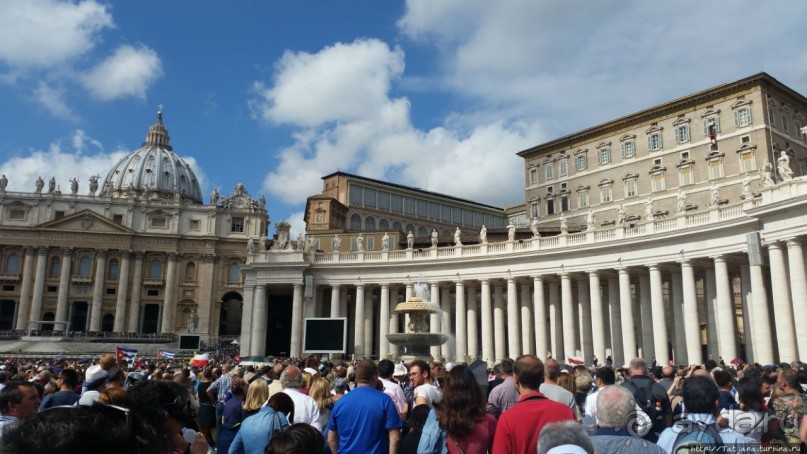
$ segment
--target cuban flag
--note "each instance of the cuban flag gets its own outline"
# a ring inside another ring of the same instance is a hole
[[[200,354],[194,355],[190,365],[194,366],[205,367],[209,365],[210,358],[209,354],[205,353],[204,354]]]
[[[117,361],[124,360],[131,365],[134,361],[138,353],[138,350],[129,348],[120,347],[116,347],[116,355]]]
[[[175,356],[175,352],[164,350],[158,350],[158,358],[162,358],[166,359],[173,360]]]

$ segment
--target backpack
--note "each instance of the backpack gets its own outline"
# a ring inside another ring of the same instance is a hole
[[[671,454],[682,454],[700,452],[719,452],[722,450],[717,448],[724,446],[724,444],[715,425],[696,421],[688,421],[682,421],[681,431],[677,435],[672,448]]]
[[[654,424],[661,415],[662,417],[661,409],[657,406],[652,394],[652,388],[655,383],[653,380],[648,380],[647,384],[644,387],[640,388],[631,380],[627,380],[623,383],[633,394],[638,405],[650,418]]]

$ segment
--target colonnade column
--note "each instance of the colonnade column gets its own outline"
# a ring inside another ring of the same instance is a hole
[[[503,289],[501,285],[494,285],[494,306],[493,310],[494,328],[495,362],[498,362],[507,357],[506,354],[506,346],[505,342],[506,328],[504,315],[505,307],[504,302]]]
[[[300,283],[294,283],[293,286],[292,311],[291,324],[291,333],[290,356],[298,358],[301,357],[302,351],[302,342],[303,300],[303,285]]]
[[[430,333],[441,333],[442,318],[442,314],[439,310],[437,313],[430,314]],[[440,289],[439,283],[433,281],[430,288],[431,301],[437,308],[441,308]],[[430,347],[430,352],[433,358],[439,358],[441,355],[441,345]]]
[[[90,312],[90,322],[89,331],[99,331],[101,326],[101,318],[103,299],[103,294],[105,271],[105,267],[107,251],[102,249],[95,251],[95,264],[96,268],[95,270],[93,294],[92,304]]]
[[[779,361],[790,362],[798,359],[796,339],[788,276],[783,250],[781,244],[777,243],[768,244],[772,285],[774,317],[779,350]]]
[[[452,318],[452,306],[450,302],[450,288],[447,286],[440,288],[441,294],[442,317],[441,322],[441,327],[443,331],[451,336],[448,341],[441,346],[442,355],[447,362],[454,351],[453,345],[456,345],[455,338],[451,328],[452,324],[451,322]]]
[[[630,276],[629,272],[624,268],[619,268],[620,310],[622,329],[623,353],[625,361],[629,361],[637,356],[634,325],[633,306],[631,299]]]
[[[588,272],[590,295],[590,307],[592,334],[592,352],[588,354],[595,356],[600,362],[604,363],[606,358],[605,351],[605,335],[603,309],[601,296],[599,275],[597,271]]]
[[[34,269],[34,264],[35,248],[26,246],[24,254],[24,259],[19,306],[16,320],[15,329],[20,330],[27,329],[27,323],[29,319],[30,311],[32,305],[31,294],[32,276]]]
[[[477,297],[476,287],[468,287],[466,304],[467,314],[466,318],[467,326],[467,355],[469,359],[469,363],[479,358],[478,333],[477,324],[478,320]]]
[[[674,336],[674,349],[675,353],[673,358],[677,364],[689,364],[688,360],[686,342],[686,337],[684,329],[683,312],[683,286],[682,273],[678,271],[671,272],[671,303],[673,320]]]
[[[339,308],[340,300],[340,284],[332,284],[331,287],[330,313],[330,317],[335,318],[340,316],[340,306]]]
[[[481,294],[482,348],[482,358],[490,366],[494,363],[493,332],[493,326],[491,300],[491,295],[490,282],[486,279],[481,281]]]
[[[753,318],[751,315],[752,293],[751,288],[750,267],[745,264],[740,266],[741,307],[742,315],[741,321],[743,329],[745,349],[745,359],[750,363],[756,362],[756,350],[755,333],[757,330],[752,322]]]
[[[591,363],[593,358],[593,350],[591,304],[590,294],[594,290],[590,287],[588,278],[585,276],[581,276],[578,280],[578,317],[579,319],[582,355],[586,363]]]
[[[169,253],[165,287],[165,295],[163,311],[163,315],[161,329],[161,333],[170,333],[175,331],[176,296],[176,279],[178,256],[176,253]]]
[[[119,254],[120,256],[120,267],[118,277],[118,285],[113,326],[113,332],[122,332],[125,330],[126,300],[128,296],[128,285],[131,251],[125,250],[121,250]]]
[[[374,315],[373,292],[373,288],[369,286],[365,286],[365,302],[364,335],[364,351],[366,357],[371,357],[373,353],[373,337]]]
[[[364,335],[365,301],[364,303],[365,294],[363,284],[356,285],[356,293],[354,319],[354,357],[359,359],[364,357],[365,352],[363,347]]]
[[[719,356],[724,357],[724,361],[730,361],[737,358],[736,341],[736,320],[734,306],[730,295],[731,287],[727,265],[724,257],[718,256],[714,258],[716,282],[716,319],[719,335]]]
[[[517,286],[514,278],[507,279],[507,303],[508,351],[507,356],[514,359],[520,355],[520,343],[518,313],[518,303]]]
[[[801,296],[793,298],[793,314],[794,320],[807,320],[807,274],[805,271],[804,254],[802,244],[794,238],[786,242],[788,250],[789,277],[791,288],[791,294]],[[797,341],[798,353],[797,357],[802,358],[807,356],[807,336],[801,335],[796,338]]]
[[[558,359],[562,362],[564,362],[562,338],[562,328],[560,327],[561,319],[561,313],[560,282],[549,282],[549,322],[550,344],[550,348],[553,358]]]
[[[767,290],[766,290],[762,264],[752,262],[750,266],[751,296],[751,313],[753,316],[753,323],[754,327],[752,331],[755,334],[753,338],[754,344],[755,362],[762,364],[773,364],[774,360],[773,343],[773,337],[771,333],[770,315],[768,301]]]
[[[533,276],[533,283],[534,328],[535,332],[535,355],[544,360],[548,351],[547,343],[546,308],[544,293],[543,278],[540,276]]]
[[[41,312],[43,300],[45,275],[47,261],[48,249],[47,247],[39,247],[37,250],[37,259],[34,283],[32,294],[31,309],[29,316],[29,320],[41,320],[42,316]]]
[[[385,334],[389,333],[390,322],[389,315],[390,311],[389,302],[389,284],[381,284],[380,289],[379,325],[379,360],[387,358],[389,351],[389,343]]]
[[[707,314],[706,326],[707,332],[707,354],[709,358],[717,359],[717,355],[715,351],[719,345],[715,308],[716,298],[716,280],[715,273],[713,268],[706,268],[705,273],[705,294]]]
[[[140,298],[142,286],[142,276],[144,255],[143,252],[135,252],[135,257],[132,282],[132,290],[129,308],[127,332],[140,332]]]
[[[650,363],[651,355],[655,355],[655,346],[653,328],[652,306],[650,294],[650,276],[643,274],[639,276],[639,302],[641,329],[641,334],[642,356]]]
[[[557,359],[562,362],[566,362],[567,357],[575,355],[576,352],[575,343],[577,337],[576,322],[574,315],[573,298],[570,276],[565,272],[560,275],[561,279],[562,332],[564,355]]]
[[[394,311],[398,303],[399,295],[399,287],[395,286],[391,291],[388,313],[389,313],[389,333],[398,333],[398,314]],[[398,353],[398,346],[389,342],[389,354],[396,357]]]
[[[698,313],[695,276],[692,264],[685,259],[681,264],[683,307],[683,316],[685,336],[687,348],[687,357],[689,364],[702,364],[700,323]]]
[[[530,282],[525,282],[520,285],[521,289],[520,307],[521,309],[520,317],[521,321],[521,339],[522,343],[521,354],[532,354],[534,347],[534,335],[532,319],[532,308],[531,287]]]
[[[266,339],[267,305],[268,304],[265,284],[260,284],[255,287],[253,305],[253,315],[251,331],[250,350],[251,355],[263,355],[265,352]]]
[[[253,312],[255,292],[255,285],[245,285],[244,290],[242,312],[241,332],[240,339],[240,350],[243,355],[247,356],[251,354],[251,348],[252,328],[251,323],[254,317]],[[210,324],[212,330],[214,325]]]
[[[466,360],[467,352],[467,327],[464,288],[462,280],[455,282],[455,304],[456,348],[455,357],[456,361],[462,362]]]
[[[61,257],[60,280],[58,288],[57,299],[57,307],[55,319],[57,321],[67,321],[67,300],[70,281],[70,277],[73,249],[65,247],[61,249],[62,254]],[[54,328],[58,330],[60,328],[67,331],[69,327],[62,325],[55,325]]]
[[[654,354],[658,364],[666,365],[669,363],[668,346],[667,318],[663,298],[662,278],[660,268],[655,264],[649,266],[650,294],[652,317],[652,334],[654,341]]]
[[[609,295],[608,299],[611,341],[611,354],[614,364],[620,365],[625,364],[625,358],[623,352],[622,325],[621,316],[620,293],[619,282],[618,278],[608,278],[608,285]]]

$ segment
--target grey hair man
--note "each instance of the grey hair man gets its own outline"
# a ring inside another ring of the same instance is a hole
[[[322,432],[322,426],[320,422],[320,411],[314,399],[300,392],[299,388],[303,387],[305,383],[299,368],[295,366],[288,366],[282,372],[280,378],[281,385],[285,394],[289,395],[294,404],[294,420],[289,423],[306,423],[312,426]]]
[[[639,437],[629,428],[634,426],[634,421],[637,417],[636,405],[632,393],[624,387],[615,385],[609,385],[598,391],[596,400],[598,420],[598,428],[591,437],[591,441],[599,454],[664,454],[664,451],[655,444]]]
[[[583,428],[579,423],[572,421],[565,421],[545,425],[540,432],[537,447],[537,454],[572,453],[580,453],[593,454],[595,451],[591,440]]]

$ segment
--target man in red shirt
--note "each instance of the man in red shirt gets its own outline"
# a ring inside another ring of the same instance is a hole
[[[514,370],[516,383],[520,396],[519,402],[501,415],[497,426],[493,449],[493,454],[506,453],[535,453],[540,431],[548,423],[570,420],[574,420],[574,414],[570,407],[548,399],[538,391],[540,386],[544,379],[544,366],[541,360],[533,355],[522,355],[516,359]]]

